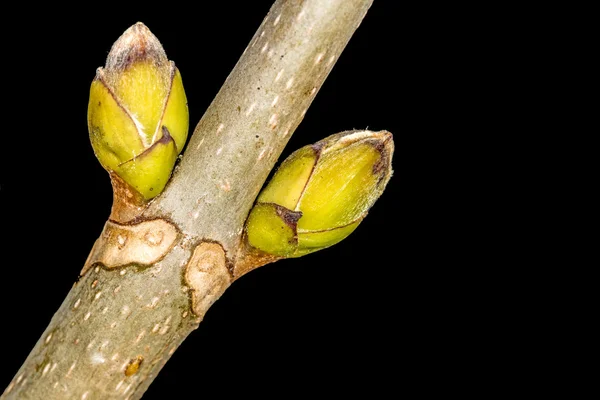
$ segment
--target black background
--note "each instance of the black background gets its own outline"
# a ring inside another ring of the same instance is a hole
[[[198,329],[178,349],[143,398],[149,399],[197,397],[220,390],[248,395],[313,393],[362,394],[377,398],[412,389],[424,394],[444,386],[468,387],[468,378],[455,370],[467,357],[478,363],[479,353],[469,344],[490,327],[474,324],[486,310],[473,304],[477,291],[485,291],[487,274],[472,289],[473,269],[462,268],[473,261],[473,242],[461,241],[463,226],[452,205],[460,190],[457,177],[435,158],[452,136],[467,123],[438,105],[452,107],[461,86],[452,75],[460,53],[461,26],[437,25],[446,10],[427,6],[414,7],[387,0],[376,0],[332,71],[282,155],[334,133],[350,129],[391,130],[397,148],[393,160],[394,174],[387,188],[359,228],[342,243],[307,257],[279,262],[258,269],[234,283],[208,313]],[[89,87],[97,67],[103,65],[111,45],[129,25],[141,20],[152,30],[181,71],[189,103],[191,130],[197,123],[270,8],[272,0],[239,2],[196,2],[194,11],[174,2],[155,5],[138,1],[136,8],[120,9],[120,3],[96,3],[91,10],[53,5],[29,10],[22,3],[22,14],[6,15],[18,28],[3,28],[3,94],[5,101],[0,146],[1,256],[0,334],[9,351],[2,354],[0,389],[6,387],[71,287],[109,213],[112,197],[108,176],[93,155],[87,132],[86,116]],[[465,198],[460,201],[476,203],[477,198]]]

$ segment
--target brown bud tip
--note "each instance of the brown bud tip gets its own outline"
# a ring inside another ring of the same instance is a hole
[[[381,176],[380,181],[385,183],[386,185],[389,180],[393,171],[392,172],[391,160],[394,150],[394,143],[392,133],[385,131],[376,132],[381,135],[378,139],[373,142],[374,147],[380,151],[381,157],[379,161],[373,165],[373,171],[374,173]]]
[[[138,22],[127,29],[113,45],[107,57],[106,64],[106,71],[108,74],[117,73],[125,70],[131,65],[140,61],[151,61],[155,63],[158,68],[168,65],[168,61],[165,51],[156,36],[142,23]]]

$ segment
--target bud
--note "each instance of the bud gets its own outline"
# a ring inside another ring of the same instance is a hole
[[[313,145],[306,146],[291,154],[281,165],[269,183],[258,196],[256,205],[251,211],[246,224],[246,236],[250,245],[266,253],[283,257],[298,257],[330,246],[340,241],[353,232],[382,193],[391,176],[391,160],[394,147],[391,132],[348,131],[333,135]]]
[[[189,121],[187,103],[180,73],[173,62],[168,60],[160,43],[144,24],[137,23],[124,32],[112,47],[106,62],[106,68],[99,68],[91,85],[88,109],[88,128],[95,155],[106,170],[116,174],[148,200],[159,194],[167,183],[176,160],[186,141]]]

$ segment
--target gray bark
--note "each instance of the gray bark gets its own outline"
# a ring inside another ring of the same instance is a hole
[[[207,310],[235,278],[232,273],[245,218],[269,172],[348,41],[364,16],[373,0],[327,0],[281,1],[275,3],[221,89],[197,126],[183,158],[166,190],[143,213],[141,221],[159,220],[152,233],[164,228],[173,232],[167,244],[161,235],[148,237],[145,230],[108,222],[82,271],[83,276],[75,284],[27,359],[4,392],[0,399],[139,399],[177,347],[198,325]],[[112,256],[120,246],[126,247],[129,239],[138,246],[160,246],[158,256],[150,259],[122,258]]]

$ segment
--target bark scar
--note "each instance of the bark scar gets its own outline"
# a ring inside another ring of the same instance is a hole
[[[133,263],[143,265],[151,265],[159,261],[170,251],[178,236],[178,230],[174,225],[162,219],[155,219],[131,225],[118,224],[112,221],[107,222],[100,236],[95,243],[80,274],[82,276],[96,263],[101,263],[108,269],[116,268]]]
[[[201,242],[194,250],[192,255],[185,268],[184,275],[185,281],[191,292],[192,311],[198,316],[203,316],[207,310],[221,295],[231,283],[232,279],[227,264],[225,252],[223,248],[220,244],[212,242]]]

